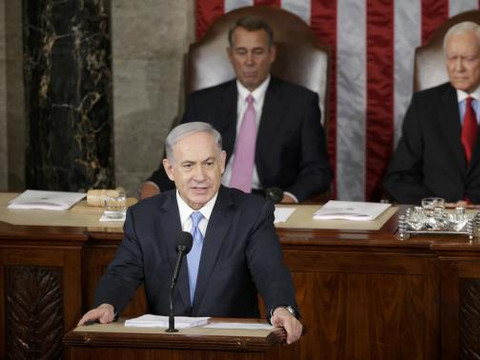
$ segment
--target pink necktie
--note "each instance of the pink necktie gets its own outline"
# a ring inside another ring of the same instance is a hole
[[[472,99],[469,95],[466,100],[466,109],[463,121],[461,139],[465,152],[467,163],[470,163],[471,158],[477,135],[477,121],[475,112],[472,106]]]
[[[255,109],[253,105],[254,99],[251,94],[246,97],[247,104],[248,103],[238,135],[236,147],[234,154],[234,161],[232,169],[232,175],[230,183],[230,187],[239,189],[247,193],[251,192],[253,170],[254,166],[255,149],[256,141],[256,132],[257,130]]]

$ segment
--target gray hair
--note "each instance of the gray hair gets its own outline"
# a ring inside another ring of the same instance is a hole
[[[233,33],[238,27],[242,27],[248,31],[252,31],[263,30],[267,33],[267,41],[269,47],[273,45],[274,38],[273,31],[269,24],[262,18],[258,16],[251,16],[246,16],[239,19],[234,23],[230,26],[228,34],[228,39],[230,47],[234,46],[233,45]]]
[[[480,45],[480,25],[474,22],[469,21],[465,21],[457,24],[451,27],[447,32],[444,37],[443,46],[444,52],[446,49],[446,44],[449,37],[453,35],[464,34],[469,32],[473,32],[476,36],[479,43]]]
[[[202,122],[187,122],[189,123],[184,123],[177,126],[171,130],[166,139],[165,145],[166,149],[166,155],[169,161],[173,164],[173,149],[176,144],[182,139],[186,137],[197,133],[204,132],[209,134],[212,136],[215,143],[218,148],[219,152],[222,150],[222,138],[219,132],[215,129],[208,123]]]

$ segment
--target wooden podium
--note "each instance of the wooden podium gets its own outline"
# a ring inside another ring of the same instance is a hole
[[[100,359],[104,360],[133,359],[137,360],[152,359],[172,360],[177,359],[207,360],[211,359],[220,360],[244,359],[253,360],[293,359],[298,358],[299,346],[295,344],[288,346],[280,345],[284,342],[286,335],[284,330],[276,328],[271,330],[265,329],[258,330],[232,329],[212,329],[199,327],[185,329],[181,329],[176,333],[166,333],[164,328],[140,328],[124,327],[124,321],[120,320],[118,322],[104,325],[99,324],[77,327],[66,334],[63,339],[65,359],[75,360],[84,359]],[[257,323],[261,320],[229,319],[215,319],[210,322],[242,322]]]

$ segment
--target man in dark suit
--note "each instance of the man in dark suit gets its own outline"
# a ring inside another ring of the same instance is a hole
[[[114,259],[99,283],[95,297],[96,308],[86,313],[80,321],[79,326],[90,320],[106,323],[113,321],[116,314],[125,307],[140,284],[144,283],[149,313],[169,315],[169,294],[171,279],[176,257],[175,241],[182,231],[200,231],[201,241],[193,246],[180,270],[177,291],[174,298],[175,315],[229,317],[259,317],[257,289],[263,298],[273,325],[284,327],[287,333],[287,342],[292,343],[300,337],[302,330],[296,309],[295,295],[291,275],[283,263],[281,249],[273,224],[273,205],[270,201],[221,186],[221,176],[225,168],[226,153],[222,150],[221,135],[208,124],[199,121],[180,125],[173,129],[166,140],[166,158],[163,163],[170,179],[175,182],[177,190],[164,192],[158,196],[146,199],[128,209],[124,230],[125,236]],[[190,256],[198,244],[199,262],[196,269],[191,268],[195,258]],[[195,213],[201,219],[195,226]]]
[[[403,124],[403,134],[389,166],[385,183],[386,190],[395,201],[401,203],[418,203],[425,197],[443,197],[447,202],[463,205],[469,202],[480,204],[480,143],[477,139],[477,125],[480,112],[480,26],[471,22],[456,24],[447,33],[444,40],[444,47],[446,58],[446,66],[450,82],[418,93],[414,94]]]
[[[257,129],[252,180],[248,191],[262,192],[269,188],[280,188],[280,199],[285,203],[302,201],[312,195],[326,191],[330,187],[331,176],[324,131],[320,121],[319,99],[317,94],[307,89],[270,76],[270,68],[276,56],[272,30],[264,20],[256,17],[246,17],[241,19],[230,29],[228,55],[238,78],[214,87],[193,92],[188,99],[182,123],[194,121],[204,121],[212,124],[222,135],[227,153],[227,167],[222,183],[227,186],[232,186],[234,160],[238,149],[238,138],[246,109],[245,100],[249,95],[253,95]],[[141,197],[144,198],[173,187],[161,166],[142,186]]]

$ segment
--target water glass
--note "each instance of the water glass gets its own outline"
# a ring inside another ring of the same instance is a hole
[[[121,219],[125,217],[127,208],[126,203],[126,195],[124,191],[115,190],[111,190],[107,192],[105,197],[104,208],[104,217],[108,219]]]

